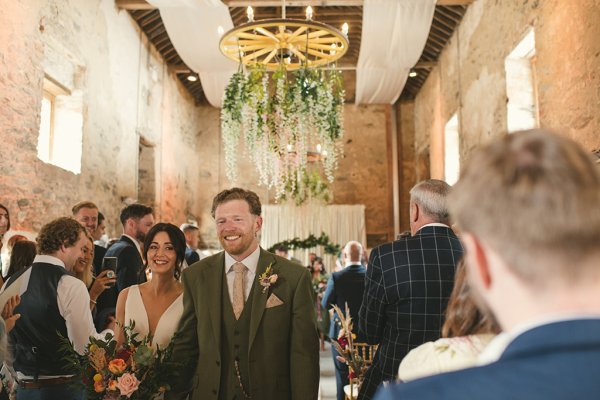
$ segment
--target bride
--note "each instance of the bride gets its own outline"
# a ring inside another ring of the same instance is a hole
[[[123,326],[131,326],[131,321],[135,321],[135,328],[133,332],[139,333],[138,339],[144,338],[149,332],[153,335],[152,346],[163,348],[168,345],[176,329],[183,310],[183,289],[179,279],[185,254],[186,244],[184,235],[175,225],[168,223],[158,223],[152,227],[146,236],[143,247],[145,254],[146,264],[151,270],[152,278],[149,282],[128,287],[120,292],[117,302],[116,310],[118,325],[116,332],[117,348],[121,347],[124,341]]]

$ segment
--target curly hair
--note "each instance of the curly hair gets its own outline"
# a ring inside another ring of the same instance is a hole
[[[163,232],[167,233],[176,253],[176,260],[174,274],[174,279],[179,280],[181,273],[183,261],[185,257],[186,245],[185,237],[182,231],[176,226],[172,224],[160,222],[156,224],[150,229],[146,235],[144,243],[144,257],[146,261],[146,268],[148,265],[148,252],[156,234]]]
[[[62,217],[57,219],[56,219],[43,226],[36,240],[38,253],[42,255],[49,255],[58,251],[62,245],[69,247],[73,246],[79,239],[80,233],[86,234],[85,228],[72,218],[68,217]]]
[[[247,202],[249,206],[251,214],[258,216],[262,215],[261,214],[261,203],[259,198],[257,194],[253,191],[247,190],[240,188],[230,188],[222,191],[214,197],[211,210],[211,214],[214,219],[217,206],[226,202],[233,200],[243,200]]]

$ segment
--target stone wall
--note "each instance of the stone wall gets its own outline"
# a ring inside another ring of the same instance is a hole
[[[505,59],[524,36],[530,27],[534,27],[536,46],[535,71],[537,86],[540,126],[553,129],[576,140],[590,150],[600,148],[600,90],[600,40],[600,3],[596,0],[561,1],[555,0],[496,1],[492,0],[478,0],[470,5],[458,29],[450,40],[415,101],[415,143],[417,158],[429,154],[431,162],[429,170],[431,177],[443,179],[443,127],[454,112],[458,112],[461,139],[460,146],[461,162],[467,159],[472,150],[490,138],[505,134],[507,127]]]
[[[35,231],[52,218],[69,214],[71,204],[83,199],[95,201],[108,218],[110,236],[121,234],[118,214],[124,199],[138,199],[138,188],[143,187],[142,193],[155,193],[156,217],[178,223],[201,214],[201,209],[194,199],[199,188],[197,170],[201,160],[195,154],[200,144],[196,139],[203,124],[202,117],[192,99],[139,30],[127,12],[117,10],[113,0],[16,0],[5,3],[0,9],[0,135],[2,142],[2,155],[0,159],[0,201],[11,209],[14,229]],[[75,174],[42,162],[37,157],[37,147],[43,79],[45,74],[67,88],[81,91],[83,98],[83,144],[81,174]],[[153,152],[149,162],[139,164],[139,140],[149,145],[143,150]],[[154,182],[137,182],[140,168],[144,177]]]
[[[204,246],[218,246],[210,210],[213,195],[233,185],[226,179],[220,131],[220,110],[207,106],[197,106],[128,14],[116,8],[113,0],[13,0],[0,9],[0,136],[3,142],[0,163],[0,202],[8,206],[13,215],[13,227],[20,230],[38,231],[44,223],[56,217],[69,214],[70,206],[83,198],[95,201],[108,218],[108,235],[117,236],[122,232],[117,216],[125,201],[138,199],[156,206],[155,219],[179,224],[187,220],[199,222]],[[364,204],[370,245],[393,237],[392,198],[390,180],[390,106],[353,106],[351,97],[345,107],[345,156],[341,159],[332,190],[334,204]],[[41,161],[36,157],[44,74],[68,88],[81,91],[83,101],[83,143],[81,173],[75,174]],[[238,184],[256,191],[266,203],[274,203],[274,192],[256,185],[257,175],[249,161],[240,158]],[[354,72],[346,72],[346,78],[353,82]]]

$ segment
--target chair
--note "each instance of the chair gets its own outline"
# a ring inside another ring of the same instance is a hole
[[[371,345],[367,343],[355,342],[353,345],[354,349],[354,353],[362,358],[364,362],[365,369],[369,367],[372,364],[374,356],[376,352],[378,345]],[[356,400],[358,396],[359,378],[352,378],[349,385],[344,386],[345,400]]]

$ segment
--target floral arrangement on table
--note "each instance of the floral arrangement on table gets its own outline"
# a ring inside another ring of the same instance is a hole
[[[165,392],[170,389],[169,382],[177,375],[177,371],[182,365],[172,361],[173,340],[163,349],[158,348],[154,349],[151,344],[152,337],[150,334],[140,339],[139,334],[134,332],[135,322],[132,321],[130,325],[123,327],[125,338],[123,348],[119,350],[116,347],[116,342],[112,334],[107,334],[104,341],[90,337],[90,342],[86,347],[83,355],[77,353],[68,339],[61,336],[61,349],[64,355],[63,360],[80,373],[85,387],[88,400],[111,400],[126,399],[142,400],[162,398]]]
[[[355,336],[352,332],[353,323],[349,311],[348,305],[346,303],[346,311],[345,315],[337,305],[333,305],[333,308],[339,317],[341,326],[338,338],[331,342],[339,354],[337,358],[339,361],[347,364],[349,369],[349,379],[351,383],[351,392],[352,390],[353,380],[358,381],[357,386],[359,387],[363,380],[368,367],[368,366],[364,359],[354,346],[354,342]]]
[[[342,152],[344,91],[341,73],[335,69],[314,69],[304,68],[288,73],[283,65],[270,75],[262,64],[256,64],[245,72],[241,69],[232,76],[226,89],[221,115],[221,132],[224,145],[226,172],[230,181],[235,182],[237,177],[237,155],[241,138],[245,142],[246,154],[256,167],[259,174],[259,184],[274,188],[276,200],[290,198],[300,204],[309,199],[330,200],[327,184],[321,177],[321,171],[329,183],[333,182],[338,159]],[[322,163],[322,170],[317,166],[309,166],[309,155],[312,151]]]
[[[297,237],[276,243],[267,249],[270,252],[274,252],[279,247],[286,247],[291,250],[298,249],[310,249],[319,246],[323,246],[325,254],[338,255],[341,250],[341,246],[330,241],[329,237],[323,231],[318,238],[311,233],[306,239],[302,240]]]

